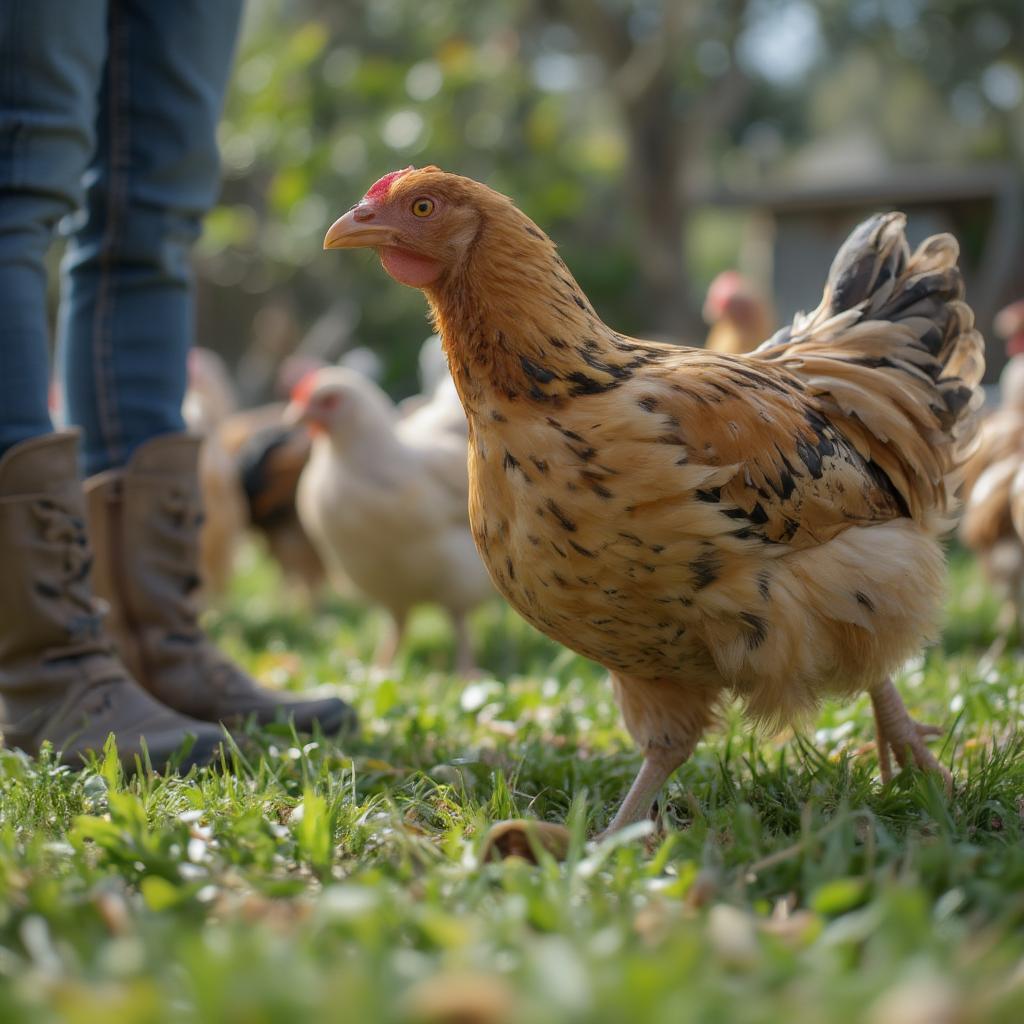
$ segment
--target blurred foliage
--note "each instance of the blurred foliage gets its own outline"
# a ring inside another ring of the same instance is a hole
[[[205,302],[206,329],[246,333],[255,310],[269,302],[290,311],[302,330],[332,305],[338,316],[325,350],[362,342],[385,356],[387,385],[400,392],[414,389],[414,354],[426,332],[422,296],[389,282],[370,256],[324,256],[319,245],[325,228],[383,173],[406,164],[433,163],[481,179],[510,195],[555,238],[604,317],[626,331],[694,338],[700,293],[713,274],[738,257],[742,215],[693,208],[692,197],[716,188],[743,188],[830,172],[837,164],[852,171],[898,163],[947,163],[1024,157],[1022,114],[1024,10],[1017,0],[727,0],[717,4],[647,0],[510,0],[501,4],[451,0],[251,0],[222,135],[225,181],[222,205],[209,218],[201,255],[204,286],[227,305]],[[299,334],[278,331],[277,348],[290,349]],[[239,350],[249,339],[241,337],[217,347]]]

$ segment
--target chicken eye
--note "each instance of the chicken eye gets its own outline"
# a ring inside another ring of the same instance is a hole
[[[412,207],[412,211],[415,216],[422,218],[428,217],[433,213],[435,206],[434,202],[430,199],[426,197],[420,197],[413,201]]]

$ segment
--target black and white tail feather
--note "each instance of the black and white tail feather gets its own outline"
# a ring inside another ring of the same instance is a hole
[[[957,241],[948,234],[933,235],[911,253],[904,234],[905,215],[895,212],[871,216],[851,233],[832,263],[820,305],[810,314],[799,314],[751,355],[782,366],[800,378],[825,411],[862,453],[885,471],[915,519],[939,533],[951,527],[956,511],[961,467],[971,451],[984,398],[979,384],[984,371],[984,340],[974,328],[974,313],[965,301]]]

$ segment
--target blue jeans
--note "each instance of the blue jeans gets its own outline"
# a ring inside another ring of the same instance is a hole
[[[71,236],[62,267],[57,349],[68,422],[82,427],[84,470],[89,475],[124,463],[137,446],[158,435],[183,430],[181,411],[193,317],[190,247],[199,233],[201,217],[217,197],[219,173],[216,133],[243,0],[4,0],[0,4],[0,456],[16,442],[50,431],[46,253],[59,222]]]

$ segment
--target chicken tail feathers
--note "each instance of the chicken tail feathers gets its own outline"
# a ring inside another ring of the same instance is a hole
[[[914,518],[941,531],[951,526],[962,469],[976,434],[983,397],[979,384],[984,370],[984,340],[974,328],[974,313],[965,301],[957,241],[948,234],[932,236],[911,253],[904,234],[905,216],[894,212],[872,216],[854,229],[833,260],[820,306],[810,314],[801,314],[758,349],[753,357],[781,365],[803,381],[812,397],[856,446],[887,477]]]

